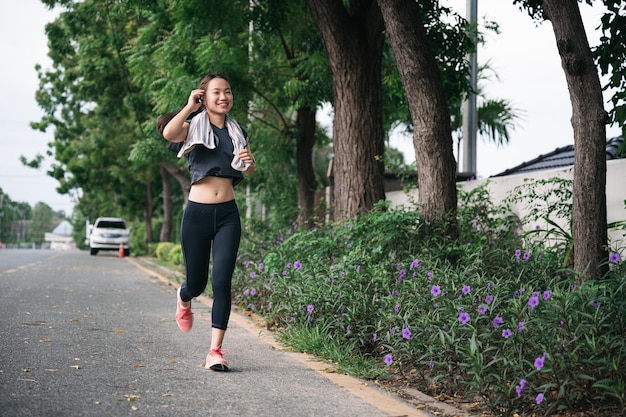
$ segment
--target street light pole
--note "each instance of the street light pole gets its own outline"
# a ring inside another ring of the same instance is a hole
[[[477,61],[477,0],[467,0],[467,17],[470,24],[473,28],[472,35],[475,47],[473,52],[468,55],[470,74],[470,84],[471,90],[468,94],[467,98],[463,103],[462,111],[463,119],[463,134],[462,138],[463,144],[463,162],[462,166],[465,176],[470,177],[475,177],[477,172],[477,142],[476,144],[478,123],[477,116],[477,102],[476,98],[477,84],[477,74],[478,70]]]

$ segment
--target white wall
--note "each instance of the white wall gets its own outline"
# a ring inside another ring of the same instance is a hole
[[[463,189],[470,190],[489,181],[487,187],[493,203],[497,205],[517,186],[523,184],[525,178],[540,179],[547,179],[555,177],[573,180],[573,166],[565,168],[541,171],[523,174],[491,178],[465,182],[461,184]],[[607,223],[626,220],[626,210],[625,206],[626,194],[626,159],[607,161],[607,177],[606,186],[607,208]],[[417,189],[412,189],[408,194],[403,191],[386,192],[386,199],[391,202],[392,207],[403,205],[410,208],[418,199]],[[626,247],[626,237],[623,231],[609,231],[609,240],[612,247],[617,248]],[[521,218],[526,214],[524,207],[514,206],[511,210]]]

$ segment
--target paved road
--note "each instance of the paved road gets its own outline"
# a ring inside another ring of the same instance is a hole
[[[138,266],[131,258],[118,258],[116,253],[91,256],[81,251],[65,252],[26,250],[0,250],[0,417],[27,416],[65,417],[76,416],[180,416],[295,417],[314,416],[430,416],[354,379],[333,374],[334,380],[325,377],[321,363],[308,361],[304,355],[283,351],[263,336],[263,330],[236,314],[226,335],[225,347],[231,351],[226,357],[231,364],[231,373],[215,373],[202,367],[209,344],[210,324],[209,304],[194,302],[195,322],[192,331],[185,334],[179,331],[174,321],[175,287]]]

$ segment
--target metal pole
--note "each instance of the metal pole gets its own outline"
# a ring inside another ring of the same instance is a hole
[[[470,80],[471,90],[463,104],[462,112],[463,116],[463,134],[462,138],[463,142],[463,172],[469,177],[475,177],[477,172],[477,161],[476,149],[477,129],[478,125],[477,116],[476,92],[477,88],[477,73],[478,71],[476,50],[468,56],[470,72]],[[477,0],[467,0],[467,17],[470,24],[475,28],[477,24]],[[474,44],[477,45],[477,39],[476,32],[473,32]]]

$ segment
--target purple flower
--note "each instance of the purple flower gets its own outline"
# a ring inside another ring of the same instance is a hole
[[[531,296],[528,302],[528,304],[531,308],[531,310],[538,306],[539,302],[538,296],[536,295],[532,295],[534,296]]]
[[[432,369],[434,367],[435,363],[433,360],[430,360],[429,365],[430,368]]]
[[[243,293],[245,295],[243,296],[248,296],[250,292],[250,291],[249,289],[245,289]]]
[[[259,263],[258,268],[260,269],[258,270],[263,270],[264,268],[264,263]]]
[[[249,275],[251,277],[249,278],[254,278],[256,277],[256,273],[253,271],[251,271]]]
[[[470,319],[470,317],[468,313],[466,312],[464,312],[459,315],[458,320],[461,324],[466,324]]]
[[[393,363],[393,359],[392,354],[387,354],[384,359],[385,364],[390,365]]]
[[[516,387],[516,391],[518,398],[520,398],[523,391],[526,386],[527,383],[525,379],[521,379],[519,383]]]
[[[487,304],[491,304],[493,301],[493,296],[491,295],[487,295],[485,298],[485,303]]]
[[[525,260],[528,260],[531,256],[532,255],[528,252],[525,252],[523,256],[524,261]]]
[[[360,273],[361,267],[361,265],[358,265],[356,268],[356,272],[359,273]]]
[[[433,285],[431,289],[431,294],[435,297],[439,296],[441,294],[441,290],[440,286],[436,285]]]
[[[544,352],[543,356],[536,358],[534,362],[534,366],[537,370],[541,370],[544,366],[544,364],[547,354],[548,353]]]
[[[612,263],[617,263],[620,259],[620,255],[618,253],[612,252],[609,257],[609,261]]]
[[[541,404],[544,399],[544,395],[543,393],[539,393],[536,398],[536,404]]]
[[[410,270],[411,270],[418,267],[419,263],[418,259],[414,259],[411,263],[410,266]]]
[[[512,331],[508,329],[504,329],[502,332],[502,334],[503,338],[507,339],[512,336]]]
[[[465,294],[469,294],[471,290],[471,287],[467,285],[464,285],[462,289],[462,293]]]
[[[545,301],[549,300],[551,296],[551,292],[549,290],[545,290],[547,291],[544,291],[543,296],[544,301]]]
[[[252,288],[250,291],[250,295],[254,296],[255,294],[256,296],[257,292],[255,288]]]
[[[309,313],[313,313],[314,309],[314,306],[311,304],[310,303],[307,307],[307,312]]]
[[[501,324],[505,323],[504,322],[503,318],[499,316],[498,316],[493,319],[492,324],[493,328],[499,328]]]
[[[402,331],[402,337],[408,340],[411,336],[411,332],[409,328],[404,328]]]
[[[407,273],[406,270],[402,269],[399,274],[399,275],[397,279],[398,282],[402,282],[403,278]]]
[[[523,322],[518,322],[517,328],[520,333],[524,331],[524,329],[525,323]]]
[[[592,304],[593,307],[598,308],[600,307],[601,303],[598,301],[593,301]]]
[[[396,305],[394,309],[396,313],[399,313],[400,309],[400,305]]]
[[[486,314],[487,310],[487,307],[483,305],[480,305],[477,309],[478,312],[482,315]]]
[[[427,277],[429,281],[432,281],[433,277],[433,273],[430,271],[427,272]]]
[[[301,269],[302,267],[302,265],[300,261],[298,260],[294,262],[293,266],[297,269]]]
[[[376,342],[378,337],[376,332],[375,334],[374,332],[373,337],[373,342]]]

